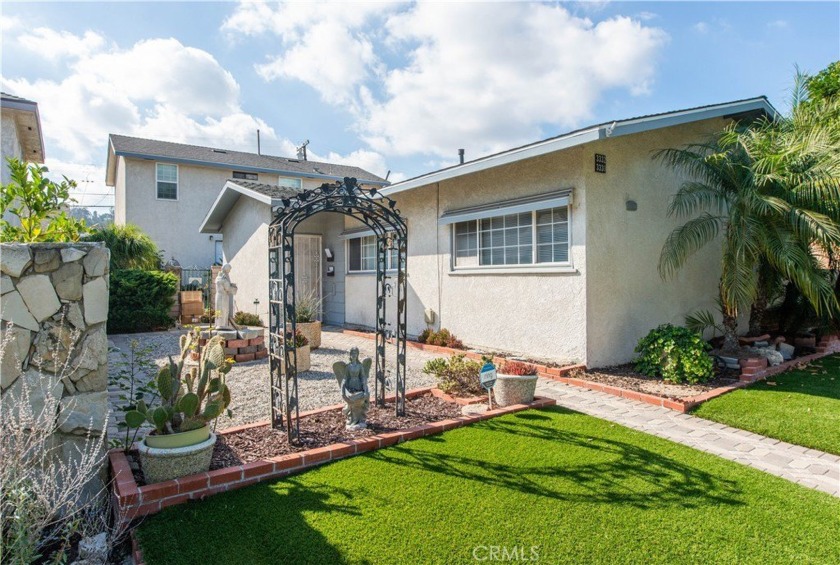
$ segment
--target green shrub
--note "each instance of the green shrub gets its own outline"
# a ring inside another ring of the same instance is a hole
[[[713,360],[706,352],[710,347],[700,334],[685,328],[664,324],[653,330],[646,336],[640,340],[635,350],[639,355],[634,366],[638,372],[651,377],[660,377],[670,383],[694,383],[703,382],[713,377]]]
[[[110,267],[112,271],[124,269],[158,270],[161,266],[161,259],[158,248],[155,242],[137,226],[132,224],[120,225],[110,224],[104,227],[95,229],[85,237],[85,241],[99,241],[104,242],[111,252]]]
[[[258,315],[242,311],[237,311],[234,316],[234,323],[240,326],[258,326],[262,327],[263,323]]]
[[[174,324],[169,312],[174,303],[179,281],[175,274],[165,272],[128,269],[111,271],[110,278],[110,307],[107,329],[108,333],[129,333],[151,331],[168,328]]]
[[[433,331],[426,328],[418,337],[418,342],[426,344],[447,347],[454,349],[465,349],[463,342],[444,328],[438,331]]]
[[[462,354],[452,356],[449,360],[438,358],[429,361],[424,365],[423,372],[435,376],[438,380],[438,388],[444,392],[461,396],[482,394],[484,391],[480,383],[479,375],[482,365],[481,363],[468,359]]]

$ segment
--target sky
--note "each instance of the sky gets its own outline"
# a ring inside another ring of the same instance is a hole
[[[813,74],[840,58],[840,2],[554,2],[344,3],[178,2],[4,2],[0,6],[2,42],[1,90],[38,102],[46,148],[46,163],[54,176],[66,175],[79,183],[76,199],[85,206],[113,205],[113,190],[104,184],[108,133],[114,133],[254,152],[259,128],[263,153],[294,157],[297,145],[309,139],[309,159],[352,164],[397,181],[456,163],[462,147],[468,160],[596,123],[763,95],[785,112],[796,67]]]

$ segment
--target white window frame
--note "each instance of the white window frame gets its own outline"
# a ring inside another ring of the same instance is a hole
[[[259,182],[259,174],[257,173],[246,171],[237,170],[233,170],[231,178],[238,180],[242,180],[254,182]],[[244,178],[235,176],[238,174],[243,176],[244,174]],[[249,175],[251,175],[255,178],[248,178]]]
[[[366,238],[373,238],[376,243],[376,235],[366,234],[368,235],[360,235],[346,238],[345,243],[345,257],[346,261],[345,270],[346,274],[350,275],[369,274],[376,274],[376,269],[368,270],[364,269],[356,270],[351,270],[350,265],[350,242],[353,240],[362,240]],[[396,249],[392,249],[386,256],[386,271],[395,271],[396,267],[393,260],[396,253]],[[360,242],[360,252],[364,245],[364,242]]]
[[[155,162],[155,188],[156,200],[172,202],[178,201],[180,197],[180,185],[179,181],[180,177],[180,173],[178,164],[161,162]],[[170,181],[163,181],[159,180],[158,175],[159,166],[162,165],[175,167],[176,177],[175,183],[176,187],[176,196],[174,199],[168,198],[161,198],[159,195],[158,182],[172,182]]]
[[[489,219],[523,212],[499,208],[496,214],[488,218],[471,219],[458,222],[451,222],[450,227],[450,275],[484,274],[571,273],[576,273],[572,260],[573,238],[573,217],[571,197],[565,205],[567,210],[568,250],[568,261],[562,262],[548,262],[540,263],[536,262],[538,244],[537,233],[537,215],[540,211],[563,207],[563,205],[549,204],[528,211],[532,214],[531,228],[532,232],[531,243],[531,263],[519,264],[491,265],[474,265],[456,266],[456,225],[466,222],[476,222],[477,243],[476,252],[480,257],[481,245],[481,234],[480,223],[482,219]]]
[[[303,188],[303,183],[301,177],[297,177],[279,176],[278,179],[278,186],[286,187],[295,189],[299,189],[299,190]],[[297,186],[292,186],[284,185],[283,182],[284,180],[289,181],[295,181],[297,184]]]

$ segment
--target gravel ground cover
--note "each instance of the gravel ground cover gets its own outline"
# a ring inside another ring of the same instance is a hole
[[[299,374],[299,398],[301,410],[310,410],[341,402],[338,385],[332,372],[332,365],[337,361],[347,361],[350,347],[359,347],[361,359],[375,356],[375,344],[374,340],[344,334],[337,330],[327,328],[323,331],[321,348],[312,351],[311,370]],[[227,384],[231,390],[233,419],[223,415],[218,421],[218,429],[266,420],[270,418],[269,381],[269,368],[268,359],[234,365],[227,377]],[[168,355],[179,355],[178,336],[184,332],[174,330],[167,332],[115,335],[109,336],[113,346],[109,359],[109,371],[111,378],[115,377],[133,340],[137,340],[139,347],[149,347],[153,350],[152,357],[158,365],[164,365]],[[435,385],[435,377],[421,373],[426,361],[439,356],[418,350],[409,349],[406,354],[406,388],[410,389]],[[119,389],[112,384],[109,388],[112,410],[111,420],[109,424],[109,437],[114,438],[124,437],[124,432],[119,432],[116,425],[117,419],[122,417],[122,412],[117,409],[122,403]],[[386,347],[386,375],[393,382],[396,370],[396,348],[388,343]],[[373,388],[373,374],[369,384]]]

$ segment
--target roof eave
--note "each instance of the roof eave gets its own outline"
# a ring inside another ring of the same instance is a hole
[[[393,184],[381,190],[382,194],[390,196],[398,193],[488,169],[566,149],[605,138],[638,133],[720,117],[724,118],[757,111],[763,112],[775,118],[780,115],[764,96],[706,107],[673,112],[661,115],[611,122],[611,124],[602,124],[489,156]]]
[[[211,234],[220,233],[225,219],[235,205],[240,196],[244,195],[266,204],[270,206],[274,205],[274,200],[268,196],[241,186],[228,179],[203,220],[199,229],[199,233],[206,233]],[[225,199],[231,192],[237,193],[236,197],[230,200],[230,205],[222,209],[222,206]],[[220,218],[216,217],[220,214]]]
[[[220,163],[209,161],[205,161],[194,159],[171,157],[147,153],[143,153],[115,150],[115,155],[124,157],[151,160],[170,163],[179,163],[216,168],[237,170],[245,172],[266,173],[299,177],[322,180],[343,180],[344,176],[302,172],[290,170],[261,168],[228,163]],[[371,185],[384,186],[390,184],[386,181],[380,181],[369,179],[357,179],[358,183]]]
[[[42,127],[39,110],[37,102],[22,99],[18,100],[12,100],[4,97],[0,102],[0,108],[21,112],[25,112],[34,114],[35,122],[35,126],[37,130],[38,146],[38,153],[40,157],[40,161],[27,158],[27,160],[43,164],[46,160],[45,147]],[[24,155],[30,155],[30,151],[24,150]]]

